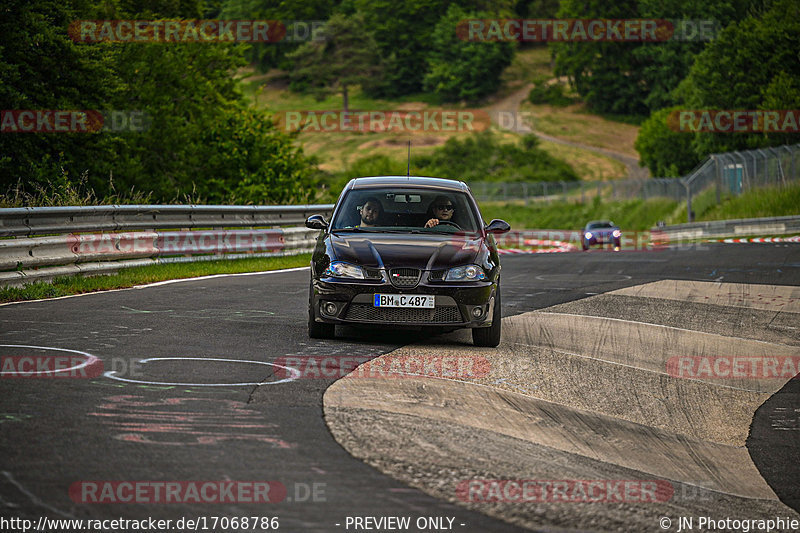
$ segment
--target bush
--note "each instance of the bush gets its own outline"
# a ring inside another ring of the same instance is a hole
[[[499,137],[488,131],[484,131],[463,139],[451,138],[443,146],[427,156],[418,157],[415,162],[415,167],[427,175],[470,181],[573,181],[579,179],[571,166],[562,160],[556,159],[538,147],[538,139],[532,135],[524,137],[521,146],[514,143],[502,143]]]
[[[500,137],[490,132],[482,132],[463,139],[451,138],[443,146],[428,154],[412,156],[411,175],[440,177],[472,182],[495,181],[576,181],[578,177],[570,165],[549,155],[538,147],[538,138],[533,135],[524,136],[520,144],[512,143],[502,143]],[[318,187],[324,191],[320,200],[333,200],[347,181],[353,177],[387,175],[406,175],[406,161],[393,159],[385,155],[370,155],[357,160],[344,172],[333,174],[320,174],[317,178]]]
[[[569,96],[565,93],[566,86],[560,82],[548,84],[545,80],[534,85],[529,94],[528,101],[534,104],[547,104],[559,107],[564,107],[572,104],[578,101],[578,100]]]

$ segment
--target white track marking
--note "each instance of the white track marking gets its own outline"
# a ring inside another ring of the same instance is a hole
[[[164,357],[160,358],[151,358],[140,360],[139,363],[146,363],[156,361],[179,360],[212,361],[265,365],[285,369],[294,375],[278,381],[270,382],[255,382],[221,383],[214,384],[200,383],[166,382],[161,382],[129,379],[116,376],[116,371],[109,371],[104,373],[104,376],[116,380],[131,383],[148,385],[171,386],[206,387],[219,387],[252,386],[273,385],[293,381],[299,378],[301,374],[299,370],[291,367],[287,367],[268,362],[219,358],[187,357]]]
[[[12,371],[0,371],[0,375],[16,375],[23,374],[27,375],[32,374],[49,374],[74,371],[85,367],[100,361],[97,357],[85,352],[74,350],[50,347],[26,345],[0,344],[0,347],[23,348],[27,348],[74,353],[81,355],[87,358],[84,362],[78,365],[62,369],[24,372]]]

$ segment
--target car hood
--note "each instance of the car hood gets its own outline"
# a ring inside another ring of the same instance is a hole
[[[481,264],[489,252],[480,236],[457,234],[438,234],[432,235],[410,234],[330,234],[329,239],[329,252],[332,261],[339,260],[368,267],[387,268],[404,267],[433,270],[441,269],[468,264]]]
[[[613,235],[611,234],[619,228],[596,228],[594,229],[584,230],[590,232],[594,235],[599,235],[606,236]]]

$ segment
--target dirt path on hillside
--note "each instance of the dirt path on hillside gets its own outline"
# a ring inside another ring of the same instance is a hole
[[[515,122],[515,128],[504,128],[519,133],[532,133],[541,139],[560,144],[579,148],[601,154],[616,160],[625,165],[628,178],[646,178],[650,177],[649,169],[640,166],[637,158],[618,152],[556,137],[534,130],[526,123]],[[499,111],[518,113],[521,102],[525,100],[533,86],[529,84],[491,105],[488,110],[493,122],[498,125],[498,115]]]

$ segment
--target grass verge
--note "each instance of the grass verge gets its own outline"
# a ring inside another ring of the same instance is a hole
[[[516,202],[485,202],[480,205],[483,218],[488,221],[494,218],[500,218],[509,222],[513,229],[562,229],[579,230],[590,220],[608,219],[613,221],[624,230],[648,230],[660,220],[667,220],[676,208],[677,202],[666,199],[654,199],[648,200],[635,199],[615,202],[594,201],[581,204],[561,203],[526,205]]]
[[[23,301],[50,298],[106,290],[126,288],[161,281],[197,277],[218,274],[228,274],[275,270],[306,266],[310,263],[310,253],[290,256],[183,263],[162,264],[124,269],[115,274],[109,275],[86,277],[78,275],[59,277],[50,282],[39,281],[19,287],[0,287],[0,302]]]
[[[584,204],[560,202],[548,204],[540,203],[525,205],[522,201],[481,203],[481,211],[484,219],[501,218],[509,222],[514,229],[580,229],[588,220],[601,219],[611,219],[624,230],[648,230],[662,220],[669,224],[678,224],[687,222],[685,201],[679,202],[664,198],[658,198],[647,200],[635,199],[620,201],[605,201],[596,197]],[[714,188],[710,188],[694,196],[692,205],[696,221],[726,220],[800,215],[800,182],[783,187],[769,187],[754,189],[735,197],[722,197],[720,204],[716,204],[716,192]]]
[[[723,196],[720,203],[716,204],[716,191],[711,188],[697,195],[693,199],[692,205],[696,221],[723,220],[800,215],[800,183],[794,183],[784,187],[766,187],[751,190],[735,197]],[[686,210],[685,202],[679,213],[679,218],[676,222],[686,222]]]

